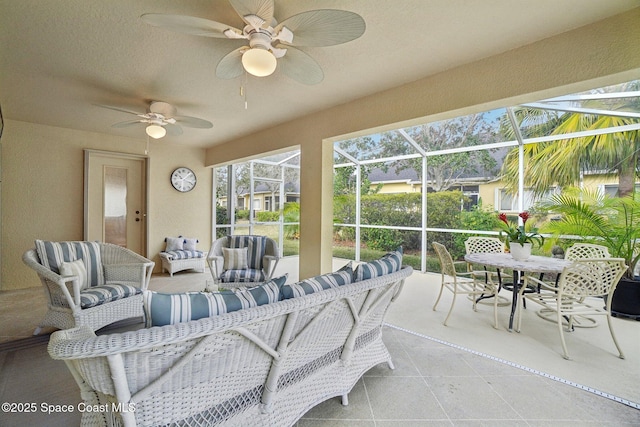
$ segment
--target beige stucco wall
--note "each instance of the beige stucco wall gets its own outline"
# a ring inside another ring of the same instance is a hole
[[[489,58],[469,64],[411,83],[304,117],[207,149],[206,165],[223,164],[296,145],[301,148],[301,205],[300,276],[305,277],[327,271],[330,267],[331,247],[331,209],[319,209],[330,205],[331,196],[326,187],[333,169],[327,163],[322,168],[321,155],[326,144],[348,135],[360,135],[411,124],[448,118],[479,111],[527,102],[640,78],[640,7],[632,11]]]
[[[61,240],[81,240],[83,236],[83,187],[84,159],[83,148],[127,153],[144,154],[145,140],[120,137],[7,120],[2,137],[2,259],[2,290],[40,286],[36,275],[21,262],[22,253],[33,245],[34,239]],[[159,141],[151,143],[149,154],[150,169],[149,190],[149,257],[156,262],[156,271],[160,270],[158,253],[163,247],[163,238],[180,234],[199,238],[201,249],[208,250],[211,242],[211,168],[204,167],[204,151]],[[179,193],[170,186],[169,175],[178,166],[189,166],[198,176],[197,186],[190,193]]]

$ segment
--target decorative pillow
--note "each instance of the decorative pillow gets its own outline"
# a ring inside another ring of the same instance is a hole
[[[196,244],[198,243],[198,239],[194,238],[184,238],[184,245],[183,249],[189,251],[196,251]]]
[[[358,265],[355,271],[354,276],[355,281],[359,281],[373,278],[401,270],[403,251],[401,246],[395,251],[388,253],[378,260]]]
[[[60,275],[60,265],[64,262],[74,261],[80,259],[83,261],[89,286],[99,286],[104,284],[104,274],[101,259],[100,245],[96,242],[80,241],[71,241],[55,242],[39,240],[35,240],[35,246],[41,264],[55,273]]]
[[[310,294],[327,289],[345,285],[352,282],[353,274],[352,263],[350,262],[336,272],[322,275],[307,279],[291,285],[284,285],[282,288],[282,294],[284,299],[289,299]]]
[[[85,266],[83,260],[76,260],[69,262],[62,262],[60,266],[60,274],[63,276],[78,276],[80,284],[80,289],[84,289],[88,287],[87,274]]]
[[[223,256],[224,260],[223,267],[224,270],[243,270],[248,268],[248,248],[243,248],[233,249],[227,248],[223,248]]]
[[[228,236],[228,248],[248,248],[248,264],[249,268],[260,270],[264,267],[262,264],[264,255],[266,251],[266,244],[267,238],[264,236],[242,235],[238,235],[234,236]]]
[[[80,280],[80,289],[84,289],[90,286],[87,280],[87,270],[84,266],[84,261],[78,259],[74,261],[64,262],[60,265],[60,276],[77,276]]]
[[[287,274],[269,281],[259,286],[219,292],[191,292],[176,294],[167,294],[151,291],[144,291],[144,306],[147,322],[146,327],[169,325],[213,316],[276,302],[280,300],[280,290],[287,279]]]
[[[183,250],[184,248],[184,239],[180,237],[176,238],[172,237],[168,237],[165,239],[166,243],[166,251],[172,251]]]

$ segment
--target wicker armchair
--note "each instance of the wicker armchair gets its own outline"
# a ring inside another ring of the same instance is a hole
[[[564,270],[560,276],[557,287],[530,276],[524,276],[524,285],[520,291],[525,298],[542,305],[546,309],[554,313],[560,335],[564,359],[570,359],[563,332],[563,320],[568,319],[568,329],[572,330],[575,317],[602,315],[606,316],[611,335],[620,357],[624,360],[624,355],[616,339],[611,322],[611,302],[612,298],[608,298],[604,308],[601,296],[613,294],[619,280],[627,269],[623,258],[593,258],[575,260],[568,266]],[[539,286],[543,292],[527,294],[523,294],[523,290],[529,287]],[[520,331],[522,312],[522,308],[519,303],[516,331]]]
[[[208,255],[207,260],[214,282],[222,287],[229,288],[244,286],[254,286],[271,278],[279,260],[279,253],[277,243],[272,239],[265,236],[245,235],[234,235],[221,238],[214,241]]]
[[[447,288],[453,293],[453,297],[449,311],[443,323],[446,326],[453,309],[458,294],[462,294],[469,295],[473,303],[473,310],[477,312],[477,303],[479,298],[490,296],[494,297],[494,328],[498,328],[497,310],[498,302],[498,294],[499,288],[498,284],[491,280],[491,276],[487,276],[484,271],[460,273],[456,271],[454,261],[444,245],[434,241],[432,244],[441,265],[441,273],[442,277],[440,291],[432,309],[435,311],[442,295],[443,289]]]
[[[94,331],[112,323],[129,318],[144,317],[142,291],[147,289],[154,265],[153,262],[127,249],[113,244],[94,242],[45,242],[37,239],[36,247],[25,252],[22,259],[24,263],[38,274],[48,300],[48,311],[33,334],[38,335],[43,327],[52,327],[64,329],[85,325]],[[85,266],[71,275],[62,275],[61,270],[74,261],[79,262]]]

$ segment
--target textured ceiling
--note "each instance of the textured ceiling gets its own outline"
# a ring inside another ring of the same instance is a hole
[[[266,78],[251,77],[222,80],[215,76],[215,65],[225,54],[242,45],[241,41],[207,38],[174,33],[145,24],[139,18],[144,12],[189,15],[214,20],[242,28],[242,22],[226,0],[99,0],[0,0],[0,105],[5,118],[48,125],[145,139],[144,125],[112,129],[112,124],[136,117],[96,106],[106,104],[144,112],[150,100],[166,101],[177,107],[179,114],[203,118],[215,124],[212,129],[185,129],[183,136],[165,136],[166,141],[192,146],[207,147],[305,115],[546,38],[640,6],[640,0],[300,0],[276,1],[275,15],[280,21],[301,11],[329,8],[349,10],[362,15],[368,27],[362,37],[346,44],[328,47],[302,48],[323,67],[325,78],[319,85],[306,86],[278,73]],[[239,93],[244,81],[248,109]]]

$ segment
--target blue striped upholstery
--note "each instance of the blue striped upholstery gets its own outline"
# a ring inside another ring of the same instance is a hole
[[[264,236],[240,235],[236,235],[232,236],[228,236],[228,248],[241,248],[248,247],[248,267],[251,269],[261,270],[263,267],[263,259],[266,249],[267,238]]]
[[[244,269],[240,270],[227,270],[223,272],[220,276],[220,281],[228,283],[237,283],[260,282],[265,280],[265,275],[262,270],[248,269]]]
[[[365,280],[376,277],[395,272],[400,270],[402,266],[402,258],[403,254],[402,247],[400,247],[394,251],[388,253],[378,260],[358,265],[354,274],[355,281]]]
[[[55,273],[60,275],[60,267],[63,262],[69,262],[81,259],[84,263],[87,275],[87,280],[90,287],[99,286],[104,284],[104,275],[99,244],[95,242],[79,241],[73,241],[53,242],[40,240],[36,240],[35,243],[36,250],[41,264]]]
[[[162,253],[167,255],[167,259],[174,260],[186,259],[199,258],[204,258],[206,254],[202,251],[194,250],[196,251],[182,250],[177,250],[175,251],[163,251]]]
[[[169,325],[208,317],[276,302],[280,300],[280,290],[286,281],[286,275],[271,280],[259,286],[250,288],[243,288],[231,291],[209,292],[191,292],[176,294],[167,294],[150,291],[144,291],[144,305],[147,321],[147,327]]]
[[[282,286],[282,292],[284,299],[289,299],[310,294],[327,289],[345,285],[352,282],[353,274],[352,265],[350,261],[349,263],[336,272],[318,276],[298,282],[298,283]]]
[[[85,289],[80,292],[81,302],[81,308],[85,309],[132,296],[141,293],[140,289],[130,285],[118,284],[112,284],[97,286]]]

